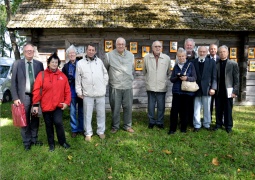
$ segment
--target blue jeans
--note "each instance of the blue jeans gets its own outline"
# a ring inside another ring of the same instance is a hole
[[[148,113],[149,123],[154,124],[164,124],[164,120],[165,104],[165,98],[166,92],[161,92],[147,91],[148,99]],[[155,119],[155,107],[157,103],[157,119]]]
[[[200,113],[203,106],[203,125],[205,128],[209,128],[211,123],[211,117],[210,108],[211,100],[211,96],[197,96],[196,98],[195,96],[194,107],[194,113],[193,122],[194,128],[201,128],[202,125],[201,124]]]
[[[83,132],[84,130],[83,123],[84,125],[83,120],[83,100],[80,98],[77,97],[73,98],[73,96],[71,100],[70,111],[70,119],[71,131],[76,133],[77,132]],[[77,107],[78,109],[78,119],[77,116]],[[78,108],[77,106],[78,103]]]

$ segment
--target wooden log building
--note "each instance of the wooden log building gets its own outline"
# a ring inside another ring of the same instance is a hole
[[[142,59],[143,54],[145,49],[151,47],[152,42],[156,40],[162,41],[163,45],[163,52],[170,56],[174,61],[176,54],[171,46],[183,47],[185,39],[190,38],[194,38],[197,47],[202,45],[209,46],[212,42],[219,46],[223,45],[227,45],[233,53],[231,57],[238,62],[240,70],[240,96],[235,100],[235,104],[240,105],[255,105],[255,93],[254,89],[255,85],[255,3],[248,0],[196,0],[192,1],[184,0],[159,0],[155,1],[149,0],[96,0],[92,1],[82,0],[23,0],[17,12],[8,24],[9,29],[18,30],[20,35],[27,37],[27,41],[36,45],[41,56],[58,51],[64,64],[65,60],[64,50],[72,44],[76,46],[79,53],[83,53],[85,50],[84,46],[90,42],[95,43],[97,47],[98,56],[102,59],[105,53],[115,47],[115,42],[116,38],[121,37],[125,38],[127,42],[127,49],[134,52],[135,58]],[[133,84],[134,92],[134,108],[143,108],[147,107],[147,96],[145,88],[144,77],[141,71],[136,71],[136,77]],[[167,94],[166,107],[171,107],[171,85],[170,80]]]

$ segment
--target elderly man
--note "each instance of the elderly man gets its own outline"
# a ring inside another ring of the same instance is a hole
[[[91,126],[94,102],[96,106],[97,118],[97,134],[101,139],[105,139],[105,102],[106,86],[108,83],[108,75],[107,71],[104,66],[103,62],[96,55],[96,48],[94,44],[89,44],[86,48],[86,54],[85,59],[80,60],[77,64],[76,81],[76,91],[79,98],[83,99],[84,107],[84,117],[85,141],[91,141],[91,136],[93,135],[92,124]]]
[[[187,60],[194,60],[197,56],[196,52],[194,50],[195,46],[195,42],[192,38],[188,38],[187,40],[186,38],[184,45],[184,49],[186,50],[187,56]]]
[[[169,76],[171,66],[170,57],[165,54],[161,53],[162,46],[161,42],[157,41],[154,41],[152,45],[152,53],[147,54],[144,58],[144,63],[143,72],[145,76],[145,80],[147,93],[148,97],[148,112],[149,124],[147,128],[152,129],[156,124],[158,128],[163,129],[164,127],[164,123],[165,101],[165,97],[167,90],[168,74]],[[157,103],[157,118],[155,118],[155,107]]]
[[[71,91],[71,95],[70,114],[70,122],[72,135],[71,135],[73,138],[77,136],[78,132],[79,133],[83,134],[84,129],[83,126],[83,103],[82,99],[78,98],[75,89],[75,83],[76,67],[77,63],[76,56],[76,49],[72,44],[66,51],[66,52],[69,62],[65,64],[62,70],[63,73],[67,76],[69,83],[69,84]],[[77,115],[77,110],[78,112],[78,118]]]
[[[220,60],[216,63],[217,75],[218,91],[217,91],[215,100],[216,104],[216,125],[214,130],[218,130],[220,128],[224,125],[226,132],[229,133],[232,131],[233,123],[232,113],[233,103],[233,98],[236,98],[239,93],[239,68],[237,63],[228,59],[229,52],[228,51],[228,47],[224,45],[220,47],[219,48],[219,54]],[[222,121],[223,117],[224,115],[224,122]]]
[[[198,58],[196,58],[193,62],[196,71],[197,77],[197,84],[199,85],[199,89],[196,93],[194,103],[194,119],[193,117],[194,132],[198,132],[200,129],[202,125],[201,126],[200,113],[203,105],[203,126],[208,130],[210,129],[211,119],[210,108],[211,100],[211,96],[215,94],[215,90],[217,89],[216,74],[216,65],[215,61],[213,61],[206,57],[208,52],[208,49],[204,46],[200,46],[198,49]]]
[[[11,90],[11,92],[15,105],[18,106],[22,103],[24,104],[26,113],[27,126],[21,128],[21,134],[25,150],[27,151],[31,149],[31,145],[39,145],[39,146],[43,145],[41,141],[37,141],[38,135],[39,121],[39,117],[35,116],[31,116],[32,96],[34,81],[36,77],[39,72],[44,70],[42,63],[38,61],[33,59],[34,55],[34,46],[31,44],[25,44],[23,50],[25,58],[20,60],[15,61],[14,65],[12,67]]]
[[[218,48],[216,44],[210,44],[209,49],[209,53],[207,57],[216,62],[218,62],[219,58],[220,59],[218,55],[217,56],[217,52]],[[215,99],[215,95],[212,95],[211,98],[211,103],[210,107],[211,115],[211,120],[212,118],[213,108]]]
[[[120,109],[122,105],[123,111],[124,129],[128,132],[133,133],[134,131],[131,126],[132,126],[132,115],[133,93],[132,84],[133,80],[134,64],[134,55],[129,51],[125,49],[126,43],[125,38],[119,37],[116,41],[116,49],[106,54],[104,63],[107,70],[109,74],[109,98],[112,114],[112,128],[111,133],[115,133],[118,131],[120,124]]]

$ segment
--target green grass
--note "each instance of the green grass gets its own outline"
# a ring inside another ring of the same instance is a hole
[[[175,135],[167,135],[169,123],[169,110],[165,115],[165,123],[166,129],[162,130],[155,128],[151,130],[147,128],[147,117],[145,111],[133,112],[133,126],[135,133],[131,134],[121,130],[114,134],[110,134],[111,114],[107,113],[107,122],[106,139],[101,141],[97,135],[92,137],[92,142],[85,142],[81,135],[71,139],[68,111],[65,111],[64,120],[67,142],[71,144],[71,149],[66,150],[57,145],[54,152],[49,152],[46,137],[44,122],[41,119],[39,134],[39,139],[45,144],[41,147],[32,147],[31,151],[26,152],[23,147],[19,129],[13,126],[12,122],[10,109],[11,103],[6,103],[1,105],[1,114],[0,135],[1,144],[0,179],[29,179],[38,179],[77,180],[81,179],[92,180],[105,180],[109,179],[118,180],[147,180],[170,179],[193,179],[206,180],[210,179],[214,180],[231,179],[255,179],[255,106],[248,107],[240,106],[234,107],[234,126],[232,134],[227,134],[223,129],[216,132],[203,130],[197,133],[193,133],[190,127],[187,134],[182,134],[178,131]],[[93,128],[96,129],[95,118],[94,114],[93,121]]]

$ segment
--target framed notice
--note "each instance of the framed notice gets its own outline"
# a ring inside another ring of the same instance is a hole
[[[130,42],[130,52],[133,52],[131,53],[136,54],[138,51],[138,43],[136,42]]]
[[[159,41],[161,44],[162,45],[161,52],[163,52],[163,41]]]
[[[255,60],[250,60],[249,63],[249,71],[251,72],[255,72]]]
[[[65,49],[57,49],[57,54],[60,60],[66,60],[65,53]]]
[[[109,52],[113,50],[113,41],[111,40],[105,40],[105,52]]]
[[[248,58],[254,58],[254,52],[255,48],[249,48],[248,51]]]
[[[145,57],[150,51],[150,46],[142,46],[142,57]]]
[[[170,41],[170,52],[177,52],[177,42],[175,41]]]
[[[142,71],[143,69],[144,62],[143,58],[136,58],[135,61],[135,70],[138,71]]]
[[[233,57],[233,59],[237,58],[237,48],[230,48],[229,56],[232,60]]]

